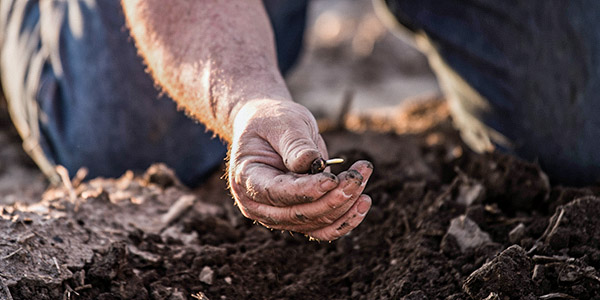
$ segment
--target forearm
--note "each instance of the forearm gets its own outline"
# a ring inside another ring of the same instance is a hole
[[[278,70],[272,31],[261,0],[230,0],[226,1],[210,0],[123,0],[122,4],[128,24],[137,46],[156,82],[191,116],[202,122],[227,141],[232,141],[233,118],[245,102],[257,99],[272,99],[286,101],[291,99],[286,86]]]

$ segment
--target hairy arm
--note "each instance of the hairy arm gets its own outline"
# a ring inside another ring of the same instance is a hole
[[[191,116],[201,121],[227,141],[232,142],[233,119],[245,102],[260,99],[270,99],[280,101],[290,101],[291,97],[278,70],[272,30],[261,0],[236,0],[230,1],[204,0],[123,0],[122,4],[130,29],[140,53],[144,58],[157,83]]]
[[[336,175],[327,172],[313,175],[305,174],[314,160],[327,157],[327,150],[314,118],[306,108],[293,102],[277,66],[272,30],[262,2],[258,0],[123,0],[122,3],[128,23],[139,50],[158,84],[188,113],[229,142],[230,156],[228,175],[231,191],[239,208],[244,215],[270,228],[297,231],[321,240],[333,240],[345,234],[360,224],[372,204],[370,198],[362,193],[372,170],[372,165],[365,161],[355,163],[349,170]]]

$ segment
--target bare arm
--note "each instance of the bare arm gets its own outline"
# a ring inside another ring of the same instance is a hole
[[[122,3],[132,34],[135,39],[137,46],[158,83],[188,114],[201,121],[227,141],[232,142],[233,118],[245,102],[260,99],[272,99],[282,101],[290,101],[291,97],[278,70],[272,31],[261,0],[225,1],[179,0],[174,1],[154,0],[126,0]]]
[[[327,149],[311,113],[304,107],[293,102],[278,69],[272,31],[261,0],[122,0],[125,14],[138,48],[158,84],[190,115],[205,124],[230,143],[229,185],[237,204],[244,215],[270,228],[297,231],[318,239],[333,240],[345,234],[360,224],[369,208],[371,201],[369,197],[361,194],[372,171],[372,165],[366,161],[358,162],[347,171],[336,176],[330,173],[304,174],[316,158],[327,158]]]

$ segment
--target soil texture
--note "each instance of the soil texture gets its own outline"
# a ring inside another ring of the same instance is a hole
[[[243,217],[234,205],[219,171],[200,189],[191,190],[182,186],[166,166],[155,165],[144,174],[127,173],[116,179],[73,180],[72,186],[50,187],[34,200],[2,199],[0,209],[0,299],[407,299],[600,299],[600,188],[596,186],[577,188],[552,185],[537,165],[498,153],[482,155],[468,151],[452,127],[445,103],[437,100],[419,104],[390,119],[348,118],[346,126],[355,130],[339,129],[323,133],[333,157],[344,157],[349,164],[361,158],[374,162],[375,171],[366,191],[373,199],[373,207],[363,223],[351,233],[334,242],[311,242],[304,235],[270,230]],[[8,123],[0,119],[4,132]],[[333,171],[338,172],[349,165],[342,165]]]

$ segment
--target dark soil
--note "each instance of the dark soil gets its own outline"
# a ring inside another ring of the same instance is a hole
[[[200,189],[191,191],[179,185],[166,168],[158,166],[139,176],[129,173],[118,179],[95,179],[75,186],[74,190],[58,187],[47,190],[40,202],[28,205],[19,202],[0,206],[0,299],[449,299],[600,299],[600,197],[599,187],[574,188],[551,185],[537,166],[502,154],[479,155],[468,151],[452,128],[444,103],[430,102],[410,110],[395,122],[361,119],[353,120],[352,127],[368,130],[364,132],[332,131],[324,134],[331,153],[348,160],[369,159],[375,164],[375,172],[366,190],[373,198],[373,208],[363,223],[348,235],[332,243],[308,241],[303,235],[269,230],[244,218],[234,206],[219,172]]]

